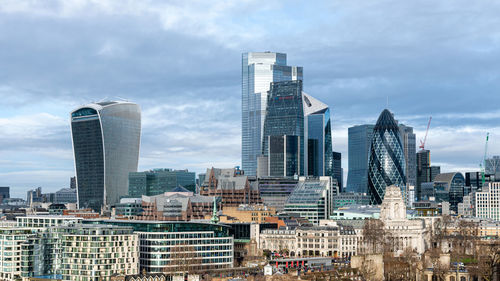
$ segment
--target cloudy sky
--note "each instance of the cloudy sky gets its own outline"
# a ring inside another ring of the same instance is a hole
[[[433,164],[441,165],[443,171],[477,170],[483,154],[485,133],[490,131],[489,155],[500,154],[500,1],[435,0],[419,1],[384,0],[380,1],[349,0],[319,1],[245,1],[61,0],[1,0],[0,5],[0,186],[11,186],[11,196],[25,197],[26,190],[42,185],[46,192],[69,186],[69,179],[74,173],[69,126],[69,112],[77,106],[93,101],[122,98],[137,102],[142,108],[143,125],[140,170],[159,167],[184,168],[200,172],[209,167],[229,167],[240,165],[241,129],[241,53],[249,51],[275,51],[288,53],[288,64],[304,66],[304,90],[332,107],[334,149],[343,153],[343,167],[347,173],[347,128],[353,125],[374,122],[387,103],[397,119],[415,128],[417,139],[423,138],[429,116],[434,117],[426,146],[431,150]]]

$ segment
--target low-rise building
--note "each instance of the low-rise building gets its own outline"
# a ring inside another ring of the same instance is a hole
[[[267,217],[272,216],[276,214],[276,209],[262,205],[241,205],[237,207],[223,207],[222,211],[222,215],[220,216],[221,222],[244,222],[263,223]],[[205,218],[207,219],[207,215]]]

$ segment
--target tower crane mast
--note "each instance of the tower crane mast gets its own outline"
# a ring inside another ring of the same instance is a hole
[[[431,122],[432,118],[432,115],[429,119],[425,135],[423,142],[422,140],[420,140],[420,144],[419,148],[423,150],[425,149],[425,144],[427,137]]]

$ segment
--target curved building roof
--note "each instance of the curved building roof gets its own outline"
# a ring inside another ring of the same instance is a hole
[[[451,183],[451,182],[457,174],[461,174],[462,173],[455,172],[452,172],[448,173],[442,173],[435,176],[434,181],[435,182],[446,182]]]
[[[391,129],[399,130],[397,123],[394,118],[392,113],[387,109],[384,109],[382,113],[380,115],[374,128],[374,130],[378,130]]]

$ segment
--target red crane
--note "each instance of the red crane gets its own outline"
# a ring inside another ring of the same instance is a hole
[[[429,129],[432,118],[432,115],[429,119],[427,127],[425,136],[423,141],[421,140],[420,139],[420,144],[419,148],[423,150],[425,149],[425,144]]]

